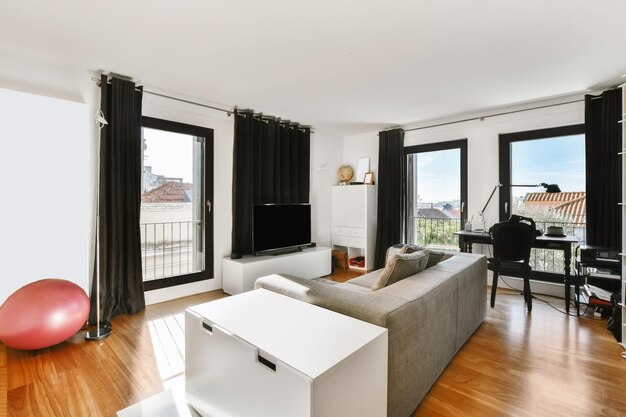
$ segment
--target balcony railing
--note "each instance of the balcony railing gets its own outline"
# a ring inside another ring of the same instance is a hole
[[[201,236],[203,221],[177,221],[172,222],[144,223],[140,224],[143,277],[143,281],[147,281],[198,272],[201,268],[193,267],[198,264],[200,258],[194,245],[195,236]]]
[[[409,227],[412,227],[416,238],[413,243],[434,249],[449,251],[458,251],[458,241],[453,232],[461,230],[461,224],[459,219],[448,219],[417,217],[412,217]],[[532,249],[530,263],[534,270],[562,274],[564,271],[564,252],[547,249]],[[546,231],[548,226],[562,226],[566,235],[572,235],[578,237],[578,244],[582,244],[586,242],[586,223],[543,221],[536,221],[536,228]],[[574,266],[574,260],[572,256],[571,265],[573,271]],[[487,250],[487,255],[491,254],[490,246]]]
[[[539,271],[564,274],[564,255],[563,251],[546,249],[533,249],[531,251],[530,263],[534,271]],[[536,227],[545,233],[548,226],[561,226],[564,230],[564,234],[577,237],[578,241],[577,246],[586,243],[586,223],[565,222],[543,221],[536,221]],[[574,271],[575,263],[575,258],[573,255],[570,262],[570,266]]]
[[[449,219],[418,217],[411,217],[410,227],[415,231],[416,244],[435,249],[450,251],[459,251],[457,238],[453,233],[461,229],[460,219]]]

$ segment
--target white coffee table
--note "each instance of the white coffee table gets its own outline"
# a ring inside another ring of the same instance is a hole
[[[192,307],[186,310],[185,322],[186,354],[186,393],[188,403],[203,416],[217,417],[234,416],[275,417],[330,417],[345,416],[374,417],[386,416],[387,380],[387,329],[380,327],[263,289],[253,291]]]

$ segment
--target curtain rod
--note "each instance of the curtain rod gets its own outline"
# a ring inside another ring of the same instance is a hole
[[[143,89],[144,93],[170,99],[181,102],[215,110],[220,111],[227,113],[227,116],[231,116],[233,111],[233,110],[224,109],[188,100],[159,93]],[[92,80],[96,82],[100,88],[101,81],[99,78],[91,77]],[[110,82],[107,83],[110,84]]]
[[[454,121],[408,129],[404,129],[405,132],[409,131],[413,131],[425,129],[459,123],[470,121],[479,120],[483,120],[487,118],[511,114],[528,111],[545,108],[553,107],[575,103],[585,101],[585,98],[559,103],[545,105],[522,109],[517,110],[513,110],[505,112],[496,113],[488,115],[475,117]],[[604,97],[601,95],[591,97],[591,101],[592,100],[602,99]],[[391,127],[393,128],[382,129],[385,130],[391,130],[400,128],[402,127]],[[619,88],[622,86],[617,86],[609,89]]]
[[[144,89],[143,88],[143,92],[149,94],[182,102],[224,112],[230,117],[236,109],[230,110],[220,108],[192,101],[155,92]],[[260,114],[255,115],[251,110],[238,110],[241,111],[248,111],[253,113],[253,117],[258,116],[269,118],[280,121],[280,118],[275,117],[271,116],[263,116]],[[305,129],[308,128],[311,134],[315,133],[311,126],[305,125],[301,125],[299,126]],[[96,82],[100,88],[101,80],[95,77],[91,77],[92,80]],[[126,77],[122,77],[122,79],[126,79]],[[110,81],[107,82],[110,84]]]
[[[292,123],[291,121],[287,120],[282,120],[281,118],[274,116],[264,115],[261,113],[255,113],[249,109],[237,109],[236,115],[242,117],[246,118],[248,113],[252,113],[252,118],[267,123],[271,120],[275,121],[281,125],[285,126],[290,125],[293,127],[297,126],[301,131],[305,131],[305,129],[309,129],[311,134],[315,133],[310,125],[303,125],[296,122]]]
[[[412,131],[420,130],[454,124],[470,121],[479,120],[481,121],[487,118],[511,114],[528,111],[539,109],[552,107],[570,104],[584,101],[584,99],[579,99],[561,103],[551,104],[529,108],[491,114],[483,116],[479,116],[448,122],[419,127],[408,129],[404,129],[405,132]],[[391,130],[400,128],[402,127],[396,127],[392,128],[384,129],[385,130]]]

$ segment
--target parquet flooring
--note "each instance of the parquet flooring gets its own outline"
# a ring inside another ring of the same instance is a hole
[[[606,320],[568,316],[535,299],[532,315],[526,314],[522,295],[499,289],[496,308],[488,310],[488,317],[447,368],[412,416],[481,416],[626,416],[626,361],[620,357],[621,349],[606,328]],[[113,319],[113,335],[101,342],[85,342],[82,333],[54,347],[33,352],[17,351],[0,345],[0,416],[20,417],[73,416],[113,417],[117,411],[163,390],[166,385],[184,373],[184,331],[182,312],[188,306],[224,297],[220,290],[203,294],[150,306],[143,313]],[[354,276],[351,271],[340,271],[332,277],[341,282]],[[549,300],[558,308],[562,308],[562,300],[539,296]]]

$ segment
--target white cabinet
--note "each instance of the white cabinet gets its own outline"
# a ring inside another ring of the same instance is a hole
[[[331,275],[331,251],[329,247],[319,247],[307,248],[299,252],[277,255],[265,255],[259,256],[247,255],[240,259],[223,258],[222,264],[223,268],[223,289],[225,293],[233,295],[254,289],[254,283],[259,277],[272,274],[287,274],[302,278],[311,279]]]
[[[387,329],[263,289],[260,289],[192,307],[185,312],[186,366],[185,378],[187,402],[204,417],[254,416],[259,417],[336,417],[340,416],[385,417],[387,408]]]
[[[376,233],[376,213],[377,209],[376,190],[375,185],[350,185],[348,186],[333,186],[332,191],[332,239],[333,249],[346,250],[349,258],[364,257],[364,267],[350,267],[368,271],[374,267],[374,257]]]

